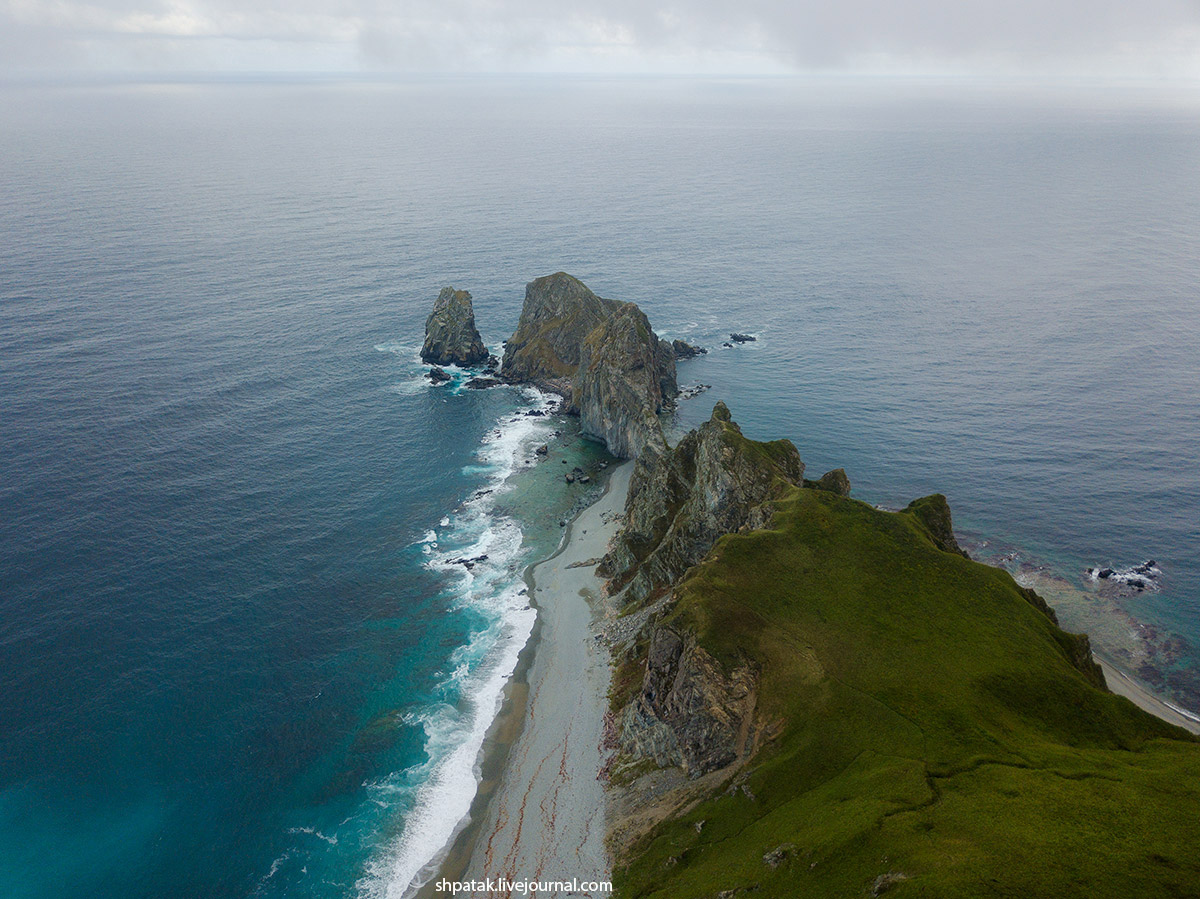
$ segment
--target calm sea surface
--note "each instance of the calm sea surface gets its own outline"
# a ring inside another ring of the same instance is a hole
[[[531,392],[426,387],[416,357],[426,313],[442,285],[471,290],[484,339],[497,348],[516,323],[526,280],[565,268],[603,295],[639,302],[661,333],[710,346],[710,355],[680,365],[681,382],[713,385],[680,408],[679,425],[696,424],[723,398],[750,436],[793,438],[813,473],[844,466],[859,498],[893,507],[941,490],[973,545],[1060,597],[1062,617],[1186,708],[1200,705],[1200,93],[1143,87],[1058,89],[853,82],[444,80],[380,84],[7,87],[0,92],[0,893],[6,897],[397,896],[453,829],[475,786],[470,763],[533,618],[522,591],[522,566],[553,548],[572,502],[554,459],[593,466],[603,454],[573,436],[569,422],[521,414],[545,403]],[[1123,596],[1086,579],[1088,565],[1129,566],[1153,557],[1163,572],[1157,589]],[[546,465],[527,465],[556,429],[564,431]],[[732,330],[756,334],[757,343],[721,348]]]

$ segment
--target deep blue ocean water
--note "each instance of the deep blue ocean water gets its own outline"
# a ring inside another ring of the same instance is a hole
[[[565,268],[603,295],[639,302],[661,333],[709,345],[710,355],[680,365],[680,381],[713,386],[680,408],[679,425],[695,424],[722,398],[750,436],[793,438],[813,473],[845,466],[860,498],[894,507],[934,490],[948,494],[960,530],[1023,554],[1081,591],[1068,624],[1117,614],[1112,649],[1141,622],[1187,641],[1156,668],[1177,703],[1200,705],[1200,93],[1157,86],[1064,88],[832,81],[446,79],[379,84],[7,86],[0,93],[0,895],[15,897],[397,896],[470,794],[472,745],[533,618],[520,593],[522,565],[553,548],[559,514],[572,499],[521,468],[560,422],[514,415],[543,401],[528,393],[426,387],[415,359],[426,312],[444,284],[471,290],[484,339],[496,347],[515,325],[526,280]],[[1083,568],[1153,559],[1164,569],[1161,591],[1094,599]],[[732,329],[757,335],[755,344],[721,348]],[[490,560],[470,572],[452,559],[483,552]]]

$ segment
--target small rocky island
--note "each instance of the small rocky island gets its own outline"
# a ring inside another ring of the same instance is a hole
[[[471,293],[445,286],[440,292],[426,323],[424,343],[421,352],[421,361],[435,366],[454,365],[465,367],[485,362],[490,357],[476,326]]]

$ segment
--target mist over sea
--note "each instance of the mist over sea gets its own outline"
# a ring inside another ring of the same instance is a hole
[[[713,386],[680,406],[678,425],[695,425],[722,398],[750,437],[793,439],[813,476],[844,466],[860,499],[893,507],[942,491],[973,548],[1055,594],[1063,619],[1185,708],[1200,708],[1200,94],[1148,84],[1068,87],[851,80],[441,78],[379,83],[4,86],[0,95],[0,895],[13,899],[162,897],[395,896],[448,835],[475,786],[470,763],[534,617],[523,596],[523,566],[551,551],[576,495],[531,466],[536,446],[565,431],[553,457],[593,463],[603,455],[554,418],[522,414],[548,402],[533,391],[428,387],[416,358],[425,318],[440,286],[471,290],[484,340],[496,349],[514,327],[528,279],[566,269],[603,296],[639,302],[660,334],[710,347],[709,355],[679,365],[680,383]],[[1087,566],[1130,566],[1152,558],[1164,574],[1151,590],[1118,592],[1086,579]],[[757,342],[724,349],[730,330],[757,335]]]

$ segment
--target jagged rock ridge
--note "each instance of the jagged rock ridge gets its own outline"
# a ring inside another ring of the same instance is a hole
[[[652,445],[637,460],[626,506],[626,521],[602,563],[600,572],[610,579],[610,590],[625,589],[625,602],[638,602],[658,589],[668,587],[707,554],[718,538],[727,533],[764,527],[770,517],[770,501],[803,481],[804,465],[795,446],[787,439],[763,443],[745,438],[724,403],[717,402],[710,420],[681,439],[676,448]]]
[[[489,354],[476,327],[471,296],[469,292],[456,290],[452,287],[445,287],[439,293],[433,309],[426,322],[425,338],[420,357],[424,362],[439,366],[450,364],[462,366],[475,365],[488,359]]]
[[[1062,632],[1044,600],[1003,571],[968,560],[957,551],[948,505],[943,496],[924,497],[896,513],[845,497],[838,477],[788,490],[771,504],[769,528],[726,536],[665,595],[616,620],[636,625],[611,631],[619,654],[612,694],[612,732],[610,841],[624,896],[789,896],[875,895],[914,883],[922,895],[967,896],[999,891],[1019,895],[1190,895],[1197,878],[1194,856],[1200,795],[1192,775],[1200,756],[1196,738],[1106,691],[1085,637]]]

